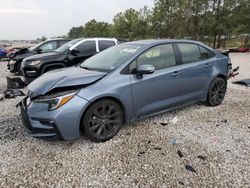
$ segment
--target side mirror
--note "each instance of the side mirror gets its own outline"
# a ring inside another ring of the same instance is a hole
[[[155,72],[155,67],[151,65],[147,64],[143,64],[145,65],[140,65],[138,69],[137,68],[137,73],[142,74],[140,75],[147,74],[151,74]]]
[[[144,74],[151,74],[155,72],[155,67],[151,65],[147,64],[143,64],[145,65],[140,65],[136,72],[137,73],[136,76],[138,79],[142,79],[142,78]]]
[[[77,56],[78,52],[79,53],[81,52],[77,49],[72,49],[71,51],[70,49],[70,54],[74,56]]]
[[[38,54],[40,54],[44,51],[42,49],[38,48],[37,51]]]

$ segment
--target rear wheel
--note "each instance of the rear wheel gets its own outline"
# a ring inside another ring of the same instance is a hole
[[[84,118],[82,126],[83,129],[86,137],[95,142],[103,142],[108,140],[114,137],[119,131],[122,125],[123,121],[123,115],[121,107],[115,102],[111,100],[106,99],[97,102],[90,106],[87,111]]]
[[[214,80],[213,81],[210,86],[208,95],[207,100],[208,105],[213,106],[217,106],[221,104],[224,99],[226,91],[227,85],[227,81],[224,79],[219,77]]]

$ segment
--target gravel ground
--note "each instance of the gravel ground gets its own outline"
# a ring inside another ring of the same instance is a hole
[[[250,78],[250,54],[232,54],[232,59],[234,66],[241,65],[240,74],[237,78],[230,80],[228,91],[225,100],[222,105],[214,108],[208,107],[202,104],[195,105],[161,115],[125,126],[115,138],[105,143],[96,144],[82,138],[72,142],[50,142],[33,139],[24,131],[19,114],[19,110],[13,106],[22,98],[0,101],[0,187],[145,187],[250,187],[250,178],[250,89],[244,86],[234,85],[230,82],[244,78]],[[0,91],[6,87],[6,63],[0,63]]]

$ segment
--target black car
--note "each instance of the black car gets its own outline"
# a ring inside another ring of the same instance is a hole
[[[26,82],[28,83],[38,77],[42,74],[49,71],[57,69],[71,66],[76,65],[99,52],[104,50],[119,43],[117,39],[112,38],[83,38],[79,39],[76,39],[69,42],[62,46],[56,50],[46,53],[32,56],[23,60],[21,67]]]
[[[33,55],[49,52],[49,51],[54,50],[58,48],[66,43],[70,41],[70,39],[49,39],[29,49],[27,48],[23,48],[17,51],[13,54],[9,55],[9,59],[8,68],[9,69],[11,73],[15,73],[20,74],[21,72],[21,68],[20,70],[22,60]]]

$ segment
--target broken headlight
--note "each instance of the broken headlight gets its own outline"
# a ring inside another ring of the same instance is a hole
[[[48,104],[48,110],[50,111],[55,110],[59,108],[71,100],[71,99],[79,92],[75,91],[70,93],[67,92],[67,95],[65,92],[56,94],[59,96],[51,95],[42,96],[37,98],[32,102],[39,103],[44,103]]]

